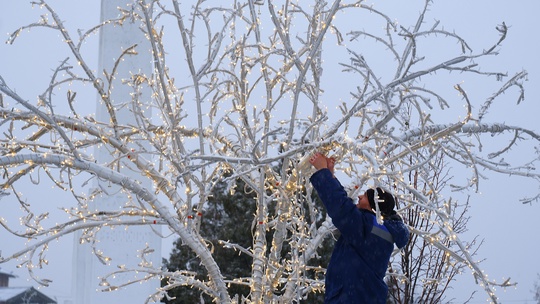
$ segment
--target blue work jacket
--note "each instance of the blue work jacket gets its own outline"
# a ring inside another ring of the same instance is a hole
[[[388,288],[384,280],[390,257],[396,243],[397,248],[402,248],[407,244],[409,237],[409,231],[402,221],[398,220],[385,221],[382,225],[377,223],[375,214],[367,210],[359,209],[347,194],[344,188],[328,169],[320,169],[310,177],[310,181],[316,190],[335,226],[340,231],[341,235],[336,243],[327,269],[325,281],[325,303],[357,304],[382,304],[386,303]]]

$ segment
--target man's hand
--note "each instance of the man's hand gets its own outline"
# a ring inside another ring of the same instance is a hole
[[[327,158],[329,157],[326,157],[327,163],[327,167],[332,173],[333,175],[334,173],[335,159],[333,157]]]
[[[325,156],[320,153],[315,153],[309,160],[310,164],[314,166],[316,170],[319,170],[324,168],[328,168],[327,159]]]
[[[327,168],[333,173],[334,170],[335,160],[334,158],[328,158],[322,154],[320,153],[315,153],[309,160],[310,164],[314,166],[316,170],[321,170],[319,169]]]

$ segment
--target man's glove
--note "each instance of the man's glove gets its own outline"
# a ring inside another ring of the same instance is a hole
[[[383,214],[384,220],[395,221],[403,221],[401,217],[393,210],[389,213],[385,214]]]

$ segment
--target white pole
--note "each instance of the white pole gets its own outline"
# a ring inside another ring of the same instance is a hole
[[[110,266],[105,266],[92,254],[90,245],[79,245],[77,235],[74,247],[74,275],[73,286],[74,304],[98,304],[143,303],[149,295],[155,292],[160,283],[157,278],[143,284],[137,283],[119,290],[110,292],[104,292],[98,291],[100,282],[99,278],[113,271],[118,270],[117,266],[136,267],[139,262],[138,251],[142,249],[147,245],[155,250],[151,257],[154,266],[160,267],[161,261],[161,239],[148,227],[131,227],[125,229],[121,227],[110,229],[106,227],[101,229],[98,235],[99,241],[97,248],[103,251],[104,255],[111,258]],[[121,106],[130,103],[132,91],[130,87],[122,84],[122,79],[130,79],[133,74],[152,75],[152,60],[149,43],[139,27],[140,23],[133,23],[128,18],[121,26],[109,24],[100,31],[98,73],[105,71],[110,74],[116,61],[124,50],[136,44],[138,54],[125,56],[119,66],[113,82],[110,97],[111,102],[116,109],[116,117],[120,125],[136,125],[130,106]],[[130,198],[113,185],[101,185],[100,189],[108,189],[109,195],[103,195],[95,199],[89,208],[104,211],[120,210]],[[119,17],[119,8],[130,9],[129,5],[134,4],[134,0],[101,0],[101,22]],[[98,97],[96,117],[98,121],[109,123],[111,118],[105,106]],[[106,149],[95,150],[95,156],[99,163],[105,163],[113,158]],[[117,277],[118,281],[131,281],[144,276],[144,274],[130,274]],[[142,93],[141,100],[149,100],[151,92],[148,90]],[[129,176],[135,174],[125,169],[122,173]],[[97,189],[103,181],[97,181],[94,185]],[[148,182],[144,187],[151,189],[152,185]],[[131,177],[140,179],[140,175]]]

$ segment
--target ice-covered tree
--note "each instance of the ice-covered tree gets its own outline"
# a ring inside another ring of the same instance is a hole
[[[454,263],[448,251],[460,250],[454,239],[452,234],[439,234],[439,224],[435,221],[430,221],[433,210],[426,210],[420,206],[416,206],[405,209],[402,214],[409,225],[416,231],[422,231],[422,233],[412,234],[409,242],[402,252],[399,258],[395,259],[389,268],[389,274],[386,279],[389,287],[389,296],[388,303],[400,304],[423,303],[451,303],[453,299],[448,295],[447,290],[460,285],[455,278],[467,268],[466,263]],[[404,177],[414,189],[422,193],[426,193],[429,197],[435,193],[447,187],[452,177],[443,153],[432,157],[432,163],[435,164],[430,173],[431,177],[428,181],[417,178],[420,172],[412,171]],[[469,221],[469,198],[462,201],[456,200],[441,201],[442,205],[433,209],[443,208],[453,220],[447,222],[448,228],[458,236],[467,231],[467,225]],[[465,246],[471,257],[475,256],[480,246],[476,238],[460,244]],[[422,234],[430,234],[437,237],[439,246],[433,246],[431,237],[422,237]],[[468,294],[461,292],[464,297],[472,297],[474,293]],[[406,279],[391,274],[405,274]],[[430,187],[438,191],[425,191]]]
[[[324,273],[324,266],[313,268],[309,263],[333,229],[330,218],[323,218],[313,199],[306,156],[318,150],[338,157],[337,174],[353,195],[367,186],[380,186],[399,195],[399,213],[423,219],[429,226],[417,226],[410,221],[412,233],[444,254],[443,264],[468,267],[494,303],[498,301],[492,286],[512,283],[489,281],[469,251],[469,243],[454,230],[460,219],[449,191],[477,191],[491,174],[517,175],[538,181],[536,167],[539,135],[531,130],[489,119],[494,104],[503,101],[523,102],[525,70],[510,74],[481,69],[482,62],[494,59],[509,31],[505,23],[496,26],[493,43],[475,49],[458,35],[427,15],[432,1],[416,1],[417,19],[410,24],[400,24],[395,17],[361,1],[276,1],[272,0],[220,1],[166,1],[134,0],[130,7],[120,8],[118,17],[87,30],[72,30],[45,0],[37,0],[32,2],[44,11],[44,17],[13,32],[7,43],[16,43],[19,36],[39,27],[58,32],[72,56],[55,68],[51,78],[31,85],[44,88],[36,100],[0,77],[2,131],[0,164],[3,168],[2,203],[19,204],[24,213],[19,223],[1,219],[4,229],[29,241],[25,247],[12,251],[2,247],[0,263],[16,259],[31,272],[38,266],[46,267],[46,252],[55,240],[84,229],[83,237],[99,239],[101,226],[164,225],[200,260],[208,276],[202,278],[188,269],[169,271],[143,261],[138,269],[111,268],[111,273],[135,271],[165,278],[168,284],[152,297],[157,300],[177,285],[198,289],[218,302],[290,303],[324,289],[322,276],[305,276],[306,272]],[[255,212],[251,215],[253,242],[248,247],[222,239],[222,249],[234,250],[251,258],[250,277],[224,278],[200,227],[214,187],[224,181],[234,193],[237,178],[243,180],[244,190],[255,198]],[[135,46],[118,51],[116,66],[123,66],[124,58],[151,51],[154,69],[152,74],[143,74],[134,66],[132,76],[121,81],[132,90],[131,99],[118,103],[110,99],[115,70],[94,71],[84,48],[100,29],[132,22],[138,25],[150,42],[150,51]],[[95,193],[88,190],[88,179],[97,179],[116,185],[132,199],[119,212],[88,209]],[[26,182],[46,183],[48,178],[54,185],[48,196],[60,191],[72,193],[72,201],[60,201],[43,213],[17,189]],[[448,161],[453,183],[439,188],[432,182],[442,157]],[[93,104],[97,93],[110,118],[100,122],[86,104]],[[424,280],[439,284],[425,273],[415,273],[412,279],[405,273],[389,272],[397,281]],[[123,126],[115,117],[120,108],[129,108],[137,124]],[[242,297],[227,293],[233,284],[247,286],[250,294]],[[506,157],[518,146],[530,145],[513,164]],[[92,154],[97,150],[109,152],[111,159],[100,163]],[[499,145],[490,152],[482,145],[486,138],[496,138]],[[145,88],[154,92],[149,99],[138,93]],[[148,180],[155,186],[152,190],[140,186]],[[137,178],[128,177],[123,170],[135,172]],[[47,217],[60,207],[54,221]],[[527,203],[538,200],[537,196],[523,199]],[[107,256],[96,249],[96,255]]]

